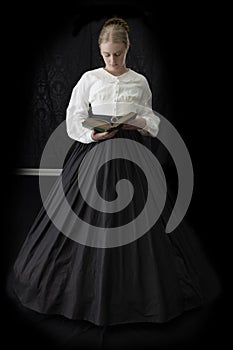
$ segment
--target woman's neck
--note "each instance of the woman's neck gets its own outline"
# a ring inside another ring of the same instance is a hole
[[[122,70],[118,71],[113,71],[109,70],[105,67],[104,66],[104,70],[111,74],[115,76],[119,76],[129,71],[129,68],[123,67]]]

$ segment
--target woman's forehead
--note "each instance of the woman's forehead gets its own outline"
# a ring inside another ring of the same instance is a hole
[[[124,43],[118,43],[108,42],[106,43],[102,43],[100,46],[102,52],[114,53],[116,52],[121,51],[125,49],[125,47]]]

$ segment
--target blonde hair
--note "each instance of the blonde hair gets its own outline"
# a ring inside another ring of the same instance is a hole
[[[105,22],[100,32],[98,42],[99,46],[103,43],[111,42],[116,43],[121,43],[125,44],[126,49],[128,49],[130,44],[128,35],[129,29],[129,27],[127,23],[124,19],[116,17],[112,17]]]

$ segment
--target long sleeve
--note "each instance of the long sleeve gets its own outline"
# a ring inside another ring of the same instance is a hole
[[[144,118],[146,122],[146,126],[142,129],[137,131],[139,131],[142,135],[148,135],[154,137],[156,137],[158,133],[159,129],[160,119],[153,110],[152,107],[152,94],[148,83],[145,77],[145,85],[144,92],[141,103],[138,109],[138,114],[139,114]]]
[[[96,142],[96,141],[92,139],[91,135],[92,131],[87,129],[82,126],[82,122],[88,117],[89,104],[88,93],[88,87],[87,80],[85,74],[84,74],[73,89],[69,103],[66,113],[66,126],[67,132],[69,137],[73,139],[83,143],[87,143]]]

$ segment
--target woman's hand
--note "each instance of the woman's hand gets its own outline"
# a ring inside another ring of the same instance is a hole
[[[122,128],[128,130],[133,130],[142,129],[146,126],[146,122],[144,118],[138,115],[137,114],[136,118],[130,121],[126,124],[123,125]]]
[[[105,140],[113,137],[119,130],[117,129],[110,132],[96,132],[93,128],[91,135],[92,139],[96,141]]]

